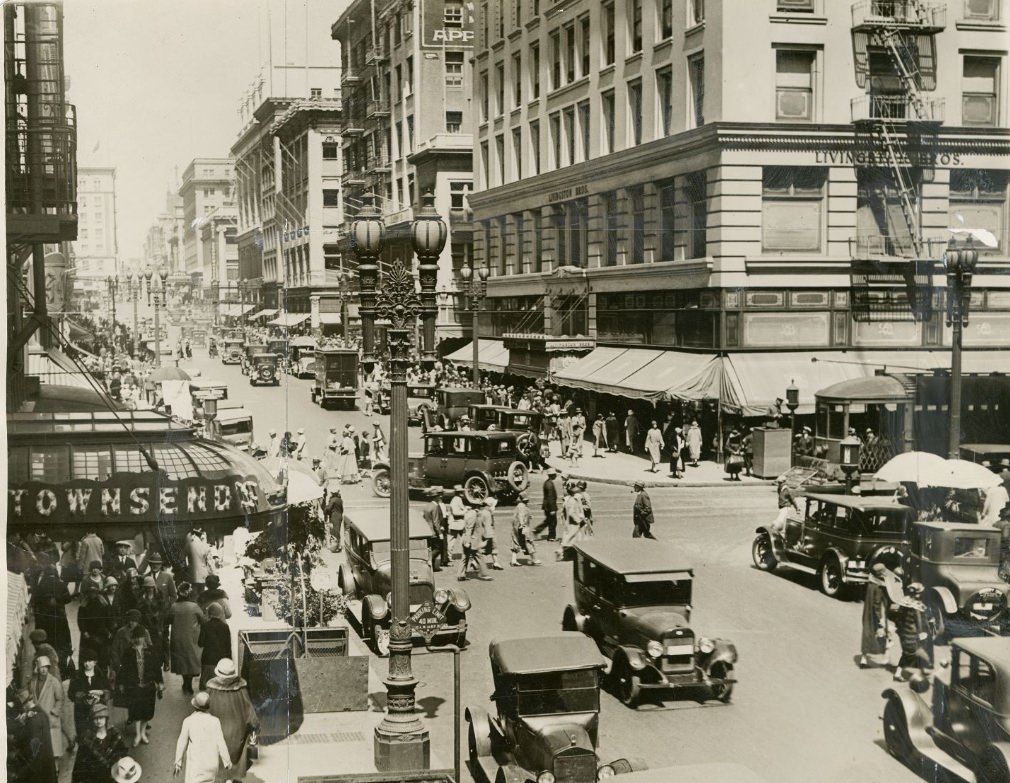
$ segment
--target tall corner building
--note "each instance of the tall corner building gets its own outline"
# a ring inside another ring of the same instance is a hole
[[[966,371],[1007,370],[1010,335],[1010,251],[1008,245],[1007,0],[705,0],[571,0],[567,2],[479,0],[474,54],[474,256],[491,269],[487,318],[480,320],[488,348],[509,371],[551,377],[570,386],[632,398],[719,398],[727,410],[756,415],[795,380],[804,412],[820,387],[892,364],[922,368],[949,367],[950,328],[945,325],[943,255],[953,225],[989,229],[999,247],[982,251],[973,281],[971,316],[964,338]]]
[[[473,190],[471,118],[472,90],[471,67],[474,33],[473,4],[462,0],[427,0],[423,3],[394,0],[353,0],[332,26],[332,36],[341,43],[343,113],[342,144],[345,220],[352,221],[365,196],[371,196],[382,213],[386,228],[386,242],[381,261],[384,266],[397,257],[409,262],[413,255],[409,228],[421,195],[430,190],[435,195],[435,208],[449,226],[449,237],[438,266],[439,312],[436,324],[436,340],[440,343],[462,337],[456,281],[459,269],[471,262],[473,237],[466,197]]]

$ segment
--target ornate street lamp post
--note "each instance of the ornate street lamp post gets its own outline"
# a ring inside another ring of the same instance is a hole
[[[840,466],[846,477],[846,483],[845,488],[846,494],[851,494],[853,474],[858,471],[861,445],[859,438],[851,435],[840,441],[839,445],[840,449]]]
[[[959,248],[956,240],[950,240],[943,260],[947,278],[947,294],[946,323],[952,330],[951,382],[949,420],[948,457],[956,460],[960,455],[962,371],[962,331],[968,324],[973,272],[978,261],[978,251],[973,247],[971,237],[966,245]]]
[[[791,452],[795,458],[796,437],[795,422],[795,413],[799,405],[799,389],[795,384],[795,380],[791,380],[790,384],[786,388],[786,405],[790,412],[791,446]]]
[[[389,647],[389,671],[384,681],[387,691],[387,711],[374,733],[374,763],[379,771],[398,771],[426,769],[430,766],[430,740],[428,731],[416,714],[414,693],[417,683],[411,672],[411,642],[409,622],[409,521],[406,369],[410,363],[412,329],[419,315],[422,321],[421,361],[434,362],[437,262],[447,238],[447,226],[435,211],[433,194],[426,193],[411,229],[413,248],[418,257],[419,292],[410,271],[399,258],[393,262],[380,287],[377,260],[383,244],[384,224],[369,195],[350,230],[358,261],[364,362],[374,362],[374,319],[388,319],[387,339],[390,355],[390,396],[391,570],[392,616]]]
[[[153,288],[154,299],[153,303],[154,307],[155,359],[155,367],[161,367],[160,332],[159,312],[161,304],[161,299],[167,292],[167,284],[168,270],[161,267],[157,272],[157,279],[149,266],[145,271],[144,275],[147,281],[147,285],[149,301]]]
[[[118,291],[118,277],[109,276],[106,280],[111,304],[112,325],[113,337],[115,337],[116,327],[116,299]]]
[[[472,335],[473,355],[472,380],[474,387],[479,387],[480,383],[479,354],[479,318],[482,307],[487,294],[487,279],[489,275],[488,267],[482,267],[475,271],[470,265],[459,270],[464,284],[463,288],[469,299],[469,307],[472,318]]]
[[[138,302],[140,294],[141,284],[141,279],[134,270],[129,277],[129,284],[130,296],[132,304],[133,320],[133,355],[134,359],[139,358],[138,306]]]

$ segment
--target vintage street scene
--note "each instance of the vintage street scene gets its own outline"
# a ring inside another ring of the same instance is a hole
[[[1008,0],[4,0],[6,303],[6,780],[16,783],[548,783],[1010,783],[1010,107]]]

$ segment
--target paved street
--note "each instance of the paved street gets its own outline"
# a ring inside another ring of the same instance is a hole
[[[771,781],[807,780],[814,769],[818,780],[900,781],[917,779],[890,758],[880,743],[881,693],[890,679],[884,671],[860,671],[854,662],[859,640],[860,603],[831,600],[817,591],[813,579],[797,575],[768,575],[752,569],[749,550],[754,525],[776,513],[774,495],[768,487],[728,487],[724,488],[654,488],[651,493],[657,516],[656,535],[682,545],[696,567],[696,587],[692,623],[697,633],[733,639],[739,649],[738,683],[731,706],[682,702],[641,706],[633,713],[607,693],[602,700],[601,734],[604,758],[640,757],[653,767],[731,759],[747,765]],[[474,607],[470,615],[471,647],[463,657],[462,703],[488,707],[492,684],[487,658],[487,642],[500,635],[557,631],[571,592],[570,566],[545,559],[544,567],[508,568],[491,583],[467,582]],[[271,424],[282,430],[305,426],[313,455],[323,447],[328,427],[351,419],[360,430],[370,422],[361,412],[323,411],[309,401],[309,380],[286,379],[280,387],[250,388],[237,367],[224,365],[201,354],[191,364],[208,377],[228,381],[231,398],[242,401],[254,414],[257,439],[264,443]],[[435,751],[444,759],[451,759],[451,659],[447,656],[415,656],[419,706],[425,709]],[[632,498],[627,487],[599,484],[590,486],[599,537],[621,537],[630,534]],[[346,510],[383,504],[364,484],[345,488]],[[508,551],[508,507],[498,513],[499,549]],[[538,505],[540,477],[534,475],[533,506]],[[157,780],[168,767],[160,762],[149,780]],[[383,674],[385,662],[375,661],[373,670]],[[168,700],[178,698],[173,687]]]

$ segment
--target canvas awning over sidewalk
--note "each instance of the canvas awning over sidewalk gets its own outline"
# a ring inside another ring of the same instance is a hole
[[[718,397],[718,357],[712,354],[633,348],[598,347],[584,357],[570,364],[554,376],[558,383],[576,388],[657,402],[664,399],[692,400]]]
[[[478,349],[478,362],[480,367],[498,372],[504,372],[509,363],[509,351],[500,340],[480,339]],[[473,343],[471,342],[445,357],[449,361],[458,364],[470,366],[473,360]]]

